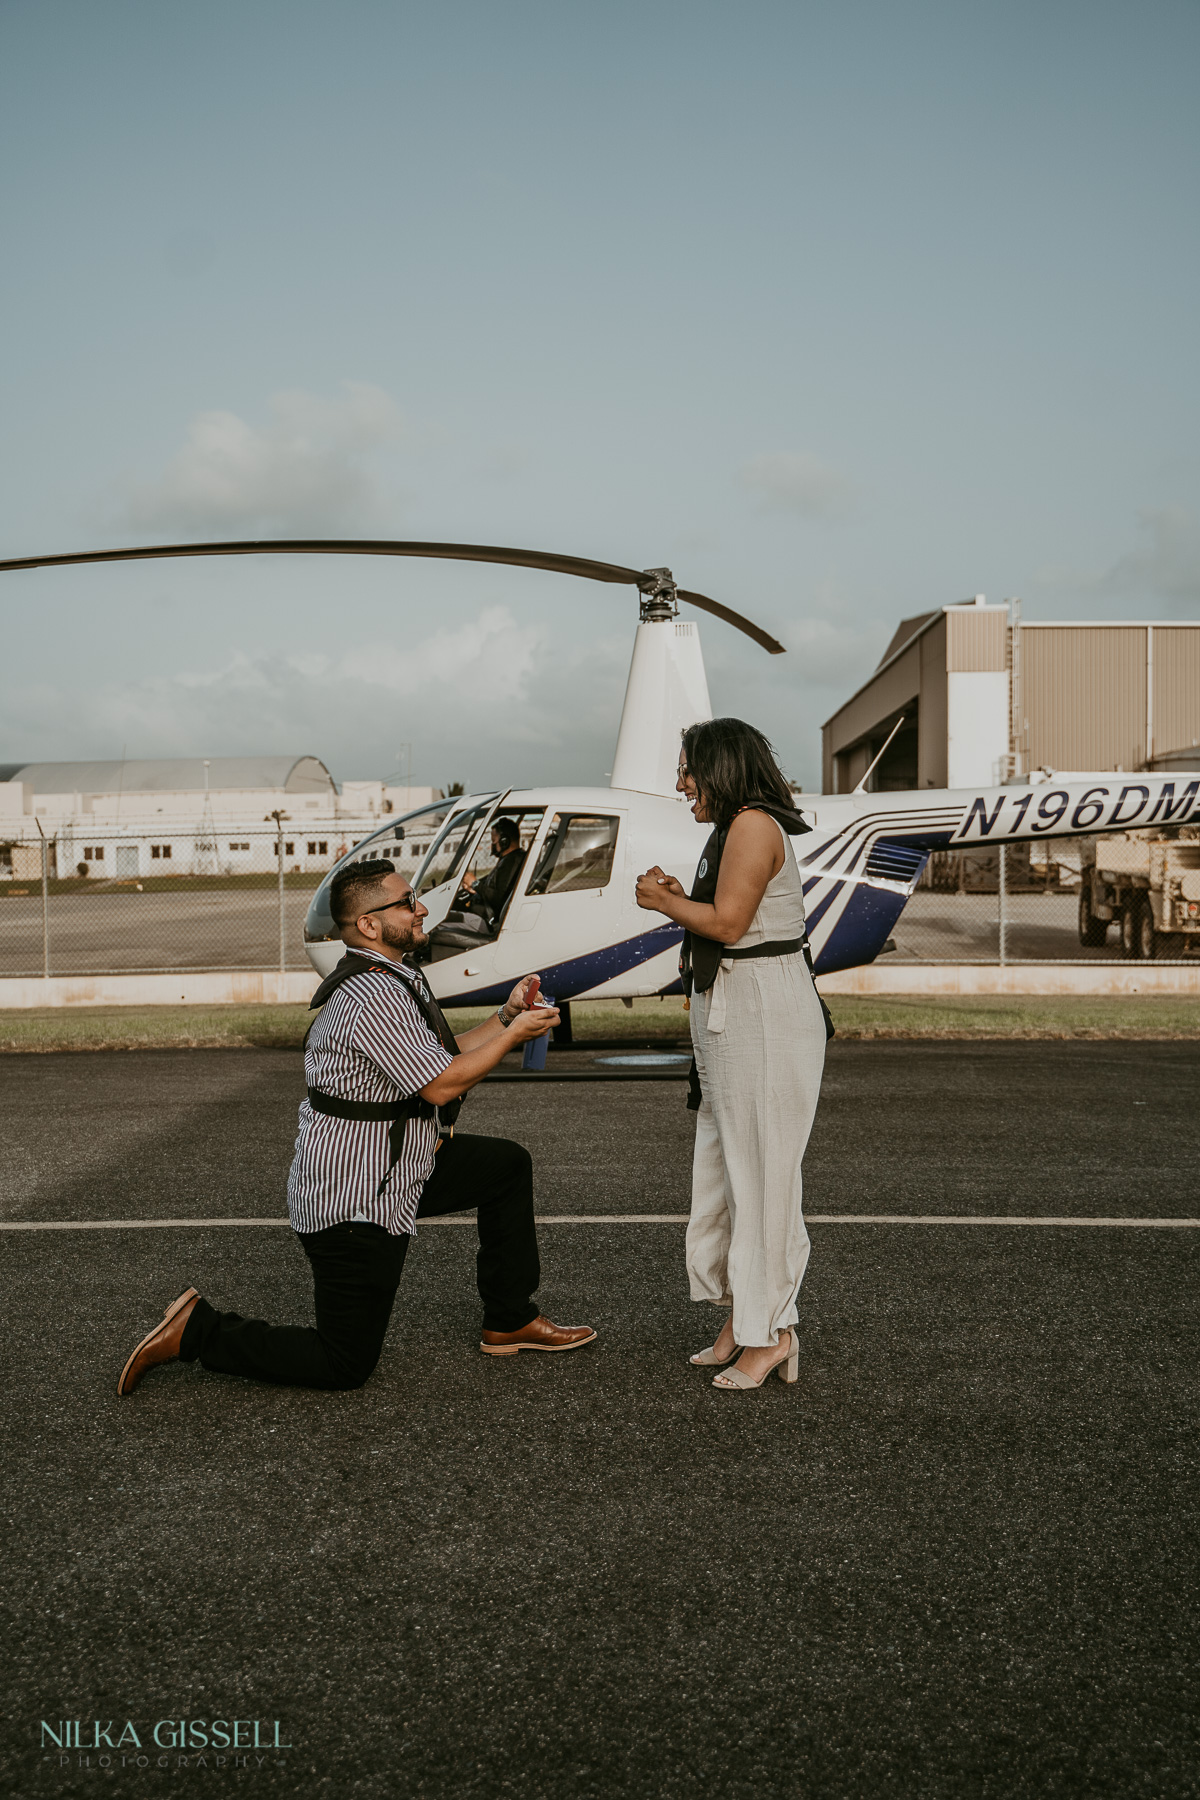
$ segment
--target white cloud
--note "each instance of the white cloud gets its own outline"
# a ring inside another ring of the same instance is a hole
[[[118,713],[132,728],[195,740],[197,728],[237,740],[238,747],[279,728],[311,738],[310,718],[318,706],[322,718],[361,722],[391,712],[397,699],[405,703],[405,719],[420,718],[451,744],[465,717],[487,717],[492,736],[512,737],[531,693],[546,646],[540,628],[518,625],[507,605],[491,605],[469,619],[410,643],[355,644],[331,655],[236,651],[218,666],[147,679],[115,696]]]
[[[135,486],[125,508],[134,525],[144,529],[249,533],[309,533],[363,522],[378,508],[381,496],[367,458],[399,433],[400,414],[385,391],[366,383],[344,382],[337,398],[325,399],[297,390],[277,393],[268,404],[272,422],[256,427],[230,411],[203,411],[192,420],[184,443],[157,480]]]
[[[787,511],[812,520],[839,517],[847,511],[853,498],[853,486],[845,476],[805,452],[773,452],[756,456],[739,471],[738,482],[755,496],[762,511]]]
[[[333,645],[330,651],[236,652],[211,665],[138,680],[93,683],[85,698],[71,700],[51,685],[2,697],[11,735],[26,756],[98,755],[97,746],[126,745],[133,755],[247,754],[265,751],[313,752],[323,758],[339,780],[394,772],[397,743],[414,745],[414,779],[440,785],[457,778],[475,787],[522,785],[548,778],[571,783],[601,780],[611,760],[628,656],[627,639],[604,639],[573,651],[542,626],[520,624],[507,606],[493,603],[467,619],[400,643]]]
[[[545,635],[535,627],[518,625],[507,605],[486,607],[476,618],[437,632],[417,645],[402,647],[389,642],[370,648],[356,647],[343,655],[331,678],[357,680],[410,698],[437,690],[454,695],[456,702],[521,701],[528,693]]]

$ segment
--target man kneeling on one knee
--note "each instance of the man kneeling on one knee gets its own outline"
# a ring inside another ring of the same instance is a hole
[[[596,1339],[590,1326],[560,1327],[541,1315],[531,1297],[540,1280],[529,1152],[508,1139],[452,1134],[458,1101],[511,1051],[552,1029],[559,1014],[536,1004],[540,977],[525,977],[496,1015],[456,1041],[420,972],[402,958],[429,941],[421,926],[428,912],[389,860],[352,864],[331,883],[331,907],[347,952],[313,997],[319,1012],[304,1049],[307,1087],[287,1192],[290,1219],[312,1268],[316,1327],[278,1326],[217,1309],[191,1287],[170,1305],[161,1323],[137,1346],[123,1369],[117,1392],[129,1393],[149,1367],[179,1358],[215,1371],[283,1384],[324,1389],[359,1388],[377,1365],[416,1219],[478,1208],[477,1282],[483,1305],[482,1351],[493,1355],[574,1350]]]

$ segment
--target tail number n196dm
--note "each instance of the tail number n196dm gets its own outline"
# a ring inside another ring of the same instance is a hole
[[[1154,789],[1146,783],[1088,787],[1083,793],[1059,787],[974,797],[952,841],[989,838],[998,839],[1030,833],[1094,832],[1098,829],[1115,830],[1130,826],[1186,822],[1199,807],[1197,803],[1200,781],[1193,779],[1177,797],[1173,780],[1154,784],[1160,788],[1151,805]]]

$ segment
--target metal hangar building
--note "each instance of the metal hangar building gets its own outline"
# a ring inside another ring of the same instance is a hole
[[[1155,622],[1021,622],[1018,609],[977,598],[902,620],[874,673],[823,726],[823,791],[846,793],[854,788],[900,719],[903,723],[868,782],[871,791],[996,785],[1049,769],[1061,773],[1200,766],[1200,620]]]

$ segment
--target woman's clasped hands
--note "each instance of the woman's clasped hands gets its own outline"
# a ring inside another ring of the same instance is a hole
[[[644,909],[663,912],[670,918],[674,911],[671,901],[687,899],[686,891],[678,880],[655,865],[637,878],[635,891],[637,904]]]

